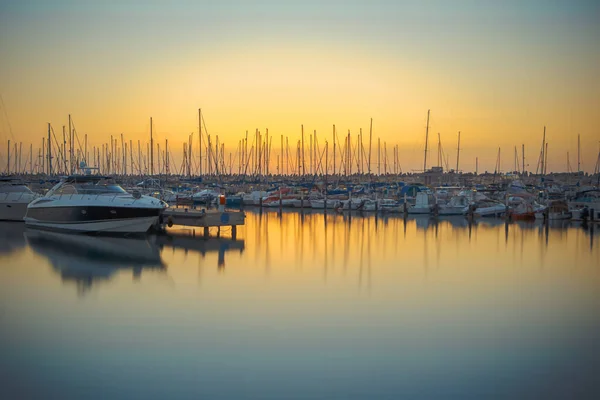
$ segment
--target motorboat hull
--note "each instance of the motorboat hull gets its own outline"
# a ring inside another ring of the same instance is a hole
[[[451,206],[447,207],[441,206],[438,211],[438,215],[441,216],[450,216],[465,215],[468,211],[468,207],[453,207]]]
[[[501,216],[506,213],[506,207],[502,205],[503,206],[496,206],[476,208],[475,212],[474,210],[474,215],[478,217],[497,217]]]
[[[18,202],[0,202],[0,220],[9,221],[20,221],[22,222],[27,210],[28,203]]]
[[[63,222],[42,221],[27,217],[25,217],[26,226],[41,229],[46,229],[62,231],[85,233],[145,233],[154,225],[158,222],[158,216],[152,217],[142,217],[136,218],[118,219],[91,221]]]
[[[430,207],[418,207],[412,206],[408,208],[408,214],[415,214],[422,215],[431,214],[431,210],[432,211]]]
[[[42,228],[85,233],[95,232],[102,233],[146,233],[152,225],[157,223],[162,209],[149,207],[97,206],[67,206],[29,207],[24,219],[27,226]]]
[[[326,208],[331,209],[335,208],[335,207],[338,202],[338,200],[333,200],[327,199],[329,200],[311,200],[310,203],[310,207],[316,209],[324,209]]]

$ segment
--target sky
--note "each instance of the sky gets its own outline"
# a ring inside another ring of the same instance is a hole
[[[147,142],[151,116],[157,141],[168,139],[177,158],[190,132],[198,133],[197,109],[201,107],[207,129],[233,152],[246,131],[268,130],[277,145],[280,135],[289,136],[290,148],[299,139],[301,124],[307,132],[317,131],[320,143],[331,142],[334,123],[339,135],[367,133],[373,118],[373,137],[387,143],[389,158],[396,143],[403,171],[422,170],[427,110],[431,110],[429,166],[437,164],[437,133],[452,168],[456,162],[457,132],[461,132],[461,170],[474,171],[477,156],[480,171],[493,171],[499,147],[502,151],[502,171],[514,170],[514,147],[525,145],[528,170],[535,170],[545,125],[548,143],[548,170],[565,171],[568,151],[573,169],[577,169],[577,134],[581,135],[581,169],[593,172],[600,144],[600,1],[486,1],[332,0],[278,1],[274,0],[174,1],[0,1],[0,156],[6,158],[6,139],[40,146],[49,122],[58,134],[71,114],[79,135],[88,133],[90,146],[108,142],[111,135]]]

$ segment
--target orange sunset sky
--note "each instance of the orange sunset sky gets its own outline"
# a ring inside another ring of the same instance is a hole
[[[387,142],[390,159],[394,143],[400,146],[399,160],[403,171],[422,169],[427,109],[431,109],[429,165],[435,165],[438,131],[451,167],[455,167],[457,131],[461,131],[461,170],[472,171],[479,156],[479,171],[493,171],[499,146],[502,150],[502,171],[513,170],[514,146],[525,144],[528,170],[535,170],[545,125],[547,129],[549,171],[566,171],[566,154],[569,150],[572,169],[576,169],[577,135],[581,134],[583,171],[593,172],[600,146],[600,3],[593,1],[404,1],[270,1],[21,1],[0,1],[0,166],[5,164],[7,139],[40,146],[49,121],[58,134],[71,113],[79,135],[88,134],[90,146],[108,142],[110,135],[125,135],[126,140],[149,140],[149,117],[153,117],[157,141],[169,138],[175,158],[181,158],[181,145],[192,131],[198,133],[197,110],[202,108],[208,131],[218,136],[232,152],[247,130],[252,134],[256,128],[273,134],[273,166],[279,150],[279,135],[289,136],[290,146],[299,138],[301,123],[308,133],[316,129],[320,142],[331,141],[333,123],[341,134],[369,130],[369,120],[373,117],[373,136]]]

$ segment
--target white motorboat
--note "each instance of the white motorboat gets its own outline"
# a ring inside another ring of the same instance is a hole
[[[441,204],[437,206],[437,212],[439,216],[448,215],[465,215],[469,211],[470,203],[469,199],[463,195],[456,195],[458,196],[453,196],[447,204]]]
[[[260,200],[268,195],[266,191],[252,191],[251,193],[245,194],[242,197],[242,201],[243,205],[258,206],[259,206],[261,202],[262,201]]]
[[[333,209],[339,201],[340,200],[334,199],[314,199],[310,200],[310,207],[316,209]]]
[[[434,202],[433,196],[431,193],[423,192],[418,192],[416,195],[415,204],[408,207],[408,214],[431,214],[433,208]]]
[[[17,179],[9,177],[2,177],[0,180],[0,220],[15,221],[22,221],[26,213],[28,204],[32,201],[40,196],[34,193],[26,186],[21,183]]]
[[[573,219],[587,219],[600,220],[600,189],[591,188],[587,190],[587,188],[576,193],[576,196],[568,202],[568,207],[572,214]]]
[[[402,212],[403,210],[403,205],[399,202],[393,199],[384,199],[386,198],[378,200],[378,209],[384,212]]]
[[[480,217],[497,217],[501,216],[506,213],[507,209],[506,205],[499,202],[488,200],[483,200],[485,201],[478,202],[474,211],[474,215]]]
[[[213,190],[207,189],[205,189],[192,195],[193,202],[197,204],[203,204],[208,205],[212,203],[215,199],[219,197],[220,193],[217,192]]]
[[[568,220],[572,218],[572,212],[568,208],[568,206],[566,202],[562,200],[554,200],[549,203],[547,207],[544,207],[540,210],[536,210],[535,215],[537,219],[560,220]]]
[[[370,199],[366,199],[368,200],[365,200],[362,209],[364,211],[377,211],[378,209],[378,204],[377,200]]]
[[[24,219],[27,226],[39,228],[85,233],[144,233],[157,223],[161,212],[167,204],[150,196],[143,196],[139,192],[129,193],[106,177],[91,175],[65,177],[43,197],[34,200],[28,205],[26,214]]]
[[[365,203],[366,199],[362,199],[358,198],[359,199],[351,199],[339,201],[336,205],[338,209],[343,210],[358,210],[362,209]]]

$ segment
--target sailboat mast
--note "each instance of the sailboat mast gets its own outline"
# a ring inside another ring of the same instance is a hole
[[[525,147],[523,143],[522,146],[522,173],[525,174]]]
[[[67,173],[72,174],[73,172],[73,146],[72,131],[73,133],[71,116],[69,113],[68,117],[69,135],[69,172]],[[66,154],[63,154],[65,161],[65,165],[66,163]],[[64,125],[63,127],[63,137],[64,135]],[[66,152],[66,147],[65,145],[64,151]]]
[[[301,156],[302,174],[303,178],[305,175],[305,163],[304,144],[304,134],[303,125],[301,125]]]
[[[371,117],[370,122],[369,141],[369,145],[368,164],[368,171],[369,177],[371,174],[371,161],[372,141],[372,124],[373,120]]]
[[[198,145],[199,163],[198,161],[199,167],[199,175],[202,176],[202,110],[200,107],[198,110],[198,137],[199,135]],[[248,135],[248,131],[246,131],[246,138]]]
[[[430,116],[430,111],[429,109],[427,115],[426,134],[425,146],[424,155],[424,165],[423,172],[426,172],[427,161],[428,141],[429,122]]]
[[[541,173],[544,174],[545,168],[545,152],[546,144],[545,146],[546,136],[546,127],[544,126],[543,138],[541,156]]]
[[[51,125],[52,124],[48,123],[48,134],[47,145],[48,149],[47,153],[48,159],[48,175],[51,176],[52,172],[52,155],[51,136]]]
[[[153,124],[152,117],[150,117],[150,164],[150,174],[151,176],[154,174],[153,163],[153,157],[154,153],[153,144]]]
[[[578,174],[579,174],[581,170],[580,163],[580,136],[578,133],[578,144],[577,161],[577,170]]]
[[[457,156],[456,171],[458,174],[459,168],[460,150],[460,139],[461,133],[459,130],[458,135],[458,139],[457,152]]]
[[[377,157],[378,171],[378,175],[381,175],[381,142],[379,137],[378,139],[378,153]]]
[[[335,124],[333,124],[333,173],[334,177],[336,173],[336,139]]]

